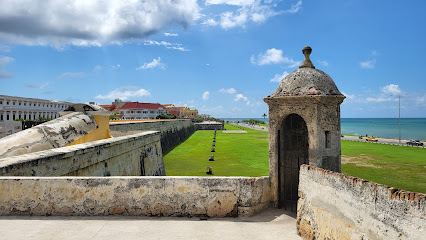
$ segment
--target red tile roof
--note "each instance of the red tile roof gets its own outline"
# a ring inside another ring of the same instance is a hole
[[[111,105],[98,105],[101,107],[109,111],[111,111],[117,107],[113,104],[109,104]]]
[[[164,111],[165,109],[166,108],[162,105],[157,103],[146,103],[132,102],[128,102],[124,104],[120,109],[156,109],[163,108]]]

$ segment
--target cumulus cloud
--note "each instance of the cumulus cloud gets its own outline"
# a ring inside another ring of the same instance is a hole
[[[5,56],[1,57],[0,58],[0,78],[9,78],[13,75],[7,72],[6,73],[5,66],[8,64],[14,62],[15,59],[11,57]]]
[[[182,48],[182,44],[176,43],[172,43],[164,41],[159,41],[161,42],[150,40],[148,40],[144,42],[144,45],[150,45],[163,46],[167,48],[168,49],[172,49],[182,51],[189,51],[189,50],[183,47]]]
[[[131,86],[127,87],[121,87],[114,90],[104,95],[100,94],[95,97],[95,98],[100,99],[106,99],[113,100],[119,98],[122,100],[127,100],[131,98],[150,96],[151,94],[149,91],[135,86]]]
[[[394,84],[391,84],[387,85],[381,88],[381,90],[383,93],[390,94],[396,96],[398,96],[402,94],[402,91],[398,85]]]
[[[373,69],[375,68],[376,60],[377,59],[371,59],[373,60],[363,61],[365,62],[360,62],[360,67],[366,69]]]
[[[113,65],[112,68],[114,69],[118,69],[122,66],[119,64],[115,64],[117,65]]]
[[[289,73],[286,71],[285,71],[281,74],[275,74],[275,75],[271,80],[270,78],[270,82],[275,82],[280,83],[282,79],[284,79]]]
[[[48,82],[41,84],[30,84],[32,83],[26,84],[26,87],[31,88],[43,89],[44,88],[47,86],[48,86],[49,83]]]
[[[160,68],[164,69],[165,68],[163,63],[161,63],[161,58],[159,57],[156,59],[152,59],[154,60],[148,63],[145,63],[141,66],[137,68],[136,69],[136,70],[149,69],[156,68]]]
[[[0,0],[0,41],[29,45],[51,45],[56,47],[69,44],[80,46],[100,46],[104,44],[122,43],[130,40],[145,38],[173,24],[178,24],[185,28],[201,17],[200,9],[196,0],[187,0],[135,1],[131,0],[115,1],[94,0],[88,1],[62,0],[63,1],[50,0],[38,1],[16,0],[12,1]]]
[[[202,99],[205,101],[209,99],[210,95],[209,91],[205,91],[202,95]]]
[[[292,68],[297,66],[301,64],[301,62],[300,61],[296,61],[290,58],[286,57],[283,56],[283,53],[281,49],[278,49],[272,48],[265,51],[267,52],[264,53],[260,53],[257,58],[253,55],[251,57],[251,63],[254,64],[262,66],[262,65],[277,64],[282,63],[287,64],[289,68]]]
[[[58,77],[61,79],[66,78],[80,78],[85,77],[86,74],[83,72],[66,72],[62,74]]]
[[[224,93],[233,94],[237,92],[236,89],[232,88],[226,89],[223,88],[219,90],[219,92]]]
[[[242,94],[236,94],[235,97],[234,101],[248,101],[248,98],[246,97]]]
[[[266,21],[270,18],[277,15],[286,14],[293,14],[299,11],[302,4],[301,0],[292,5],[290,9],[278,11],[276,9],[280,1],[274,0],[263,1],[259,0],[206,0],[206,6],[213,5],[226,5],[236,7],[235,11],[229,11],[223,12],[217,15],[204,20],[202,24],[210,26],[215,26],[219,25],[222,29],[228,29],[238,27],[245,27],[246,23],[251,22],[258,23],[262,23]]]
[[[355,95],[351,94],[349,94],[347,93],[342,91],[341,93],[347,98],[345,99],[344,103],[347,102],[354,102],[358,100],[360,98]]]
[[[180,36],[176,33],[171,33],[165,32],[164,35],[167,36],[171,36],[173,37]]]

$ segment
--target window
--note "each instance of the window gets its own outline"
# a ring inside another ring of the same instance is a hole
[[[15,102],[12,102],[13,105],[15,105]]]
[[[130,113],[130,111],[126,111],[126,113]]]
[[[147,114],[149,112],[147,111],[143,111],[144,114]]]
[[[19,102],[19,105],[21,105],[21,102]]]
[[[325,131],[325,148],[331,148],[331,138],[330,131]]]
[[[154,113],[154,111],[150,111],[150,113]]]
[[[26,103],[24,103],[24,106],[26,106]]]

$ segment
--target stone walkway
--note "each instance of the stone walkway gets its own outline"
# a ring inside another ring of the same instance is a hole
[[[278,209],[268,209],[263,212],[252,217],[238,218],[216,218],[205,220],[201,220],[197,218],[153,217],[136,217],[114,216],[84,217],[56,217],[4,216],[0,217],[0,239],[59,239],[63,240],[72,239],[82,240],[87,239],[197,239],[207,240],[212,239],[284,239],[288,240],[301,239],[296,233],[296,224],[295,213],[291,213]]]

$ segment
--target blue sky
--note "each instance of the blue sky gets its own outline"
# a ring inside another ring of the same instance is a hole
[[[268,108],[263,99],[275,90],[283,76],[297,69],[303,59],[302,48],[307,45],[312,47],[311,59],[315,66],[329,74],[334,80],[340,91],[347,96],[341,107],[341,117],[398,117],[398,102],[397,95],[401,95],[401,117],[426,117],[426,27],[425,1],[386,1],[330,0],[326,1],[246,0],[192,0],[124,1],[47,1],[0,0],[0,94],[74,102],[86,102],[93,101],[99,104],[110,104],[116,97],[128,101],[171,103],[181,106],[195,107],[202,113],[210,114],[216,117],[260,117],[264,113],[268,113]]]

